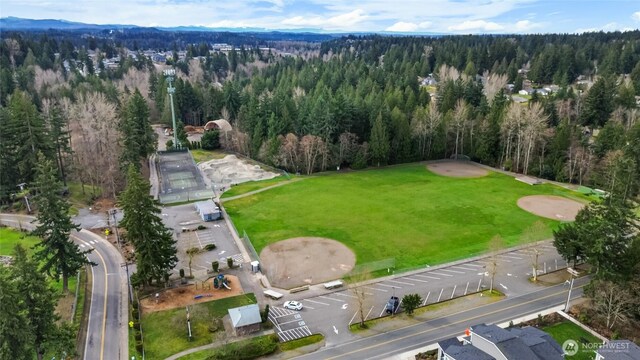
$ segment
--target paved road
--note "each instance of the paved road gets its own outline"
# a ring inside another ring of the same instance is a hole
[[[81,250],[94,249],[87,257],[98,265],[91,267],[92,277],[92,284],[87,334],[83,359],[87,360],[100,359],[124,360],[128,359],[127,327],[128,317],[126,289],[126,275],[121,266],[123,260],[121,256],[113,246],[99,236],[84,229],[78,232],[73,232],[70,237],[80,246]],[[35,219],[29,216],[9,214],[0,214],[0,223],[8,226],[30,230],[36,226],[30,222]]]
[[[319,359],[385,359],[401,353],[417,349],[444,339],[462,335],[467,327],[482,323],[489,324],[507,322],[512,319],[525,315],[534,314],[564,303],[567,296],[567,287],[562,284],[538,290],[524,295],[511,297],[499,302],[486,305],[470,310],[431,320],[374,336],[351,341],[338,345],[325,347],[315,352],[298,357],[296,359],[314,360]],[[574,299],[582,296],[582,289],[588,282],[590,278],[581,278],[576,280],[572,297]]]
[[[424,305],[449,299],[488,288],[491,282],[485,267],[489,262],[488,256],[471,259],[374,280],[363,286],[366,296],[365,314],[367,319],[383,316],[385,304],[391,296],[403,297],[408,294],[417,293],[422,297]],[[324,334],[328,345],[339,344],[357,338],[348,331],[348,325],[357,320],[358,313],[357,299],[351,290],[345,289],[333,292],[326,291],[319,286],[314,286],[312,290],[293,294],[288,294],[280,301],[271,301],[271,306],[281,307],[284,300],[299,300],[304,306],[303,313],[306,324],[312,332]],[[499,255],[498,272],[494,281],[494,287],[510,297],[526,294],[538,290],[540,286],[533,284],[528,280],[532,272],[529,249],[521,247],[515,250],[510,250]],[[565,268],[567,265],[550,242],[544,242],[537,246],[542,252],[539,258],[540,271],[547,272]]]

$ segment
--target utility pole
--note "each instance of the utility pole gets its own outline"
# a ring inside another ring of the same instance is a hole
[[[172,117],[173,133],[174,148],[178,149],[182,146],[178,143],[176,122],[174,106],[173,97],[174,92],[175,94],[175,89],[172,85],[175,75],[175,69],[164,69],[164,74],[169,84],[167,90],[170,97],[170,101]]]
[[[564,311],[568,313],[569,309],[570,298],[574,282],[575,277],[579,276],[579,272],[571,268],[567,268],[567,272],[571,273],[571,278],[570,285]]]
[[[123,251],[122,250],[121,244],[119,236],[117,220],[116,213],[117,215],[117,209],[111,209],[109,213],[113,216],[115,231],[118,247],[121,253],[125,259],[125,263],[127,283],[127,289],[129,301],[131,303],[133,303],[132,291],[130,283],[129,271],[128,266],[128,262]]]

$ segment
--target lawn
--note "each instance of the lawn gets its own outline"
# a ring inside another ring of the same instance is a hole
[[[224,330],[221,323],[217,332],[208,331],[215,318],[221,318],[226,315],[229,308],[233,308],[257,302],[253,293],[197,304],[190,307],[193,341],[187,341],[186,310],[182,308],[144,314],[142,318],[142,328],[146,357],[150,359],[162,359],[184,350],[213,342],[216,335]]]
[[[220,150],[211,150],[195,149],[190,150],[195,162],[198,163],[214,159],[220,159],[224,158],[227,154]]]
[[[0,227],[0,255],[12,255],[16,244],[20,244],[26,249],[30,252],[32,247],[39,242],[39,238],[29,235],[25,232],[4,227]]]
[[[521,243],[522,231],[539,220],[548,227],[542,238],[548,238],[559,222],[538,217],[519,208],[516,201],[522,196],[544,194],[586,199],[583,195],[550,184],[531,186],[515,180],[511,177],[497,173],[478,178],[453,178],[440,176],[428,171],[423,164],[408,164],[388,168],[312,177],[250,196],[226,202],[225,207],[240,232],[246,230],[258,252],[271,243],[294,237],[313,236],[331,238],[341,242],[354,250],[359,265],[395,257],[397,270],[447,262],[486,252],[489,240],[495,235],[503,236],[507,247]]]
[[[542,330],[548,333],[561,345],[567,340],[571,339],[574,340],[581,345],[585,340],[590,343],[596,343],[601,344],[602,342],[597,338],[573,323],[569,321],[566,321],[542,328]],[[573,360],[587,360],[596,358],[593,349],[586,349],[581,346],[581,349],[574,355],[566,358]]]

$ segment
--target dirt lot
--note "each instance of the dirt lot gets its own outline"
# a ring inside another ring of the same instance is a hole
[[[340,278],[353,269],[356,260],[355,255],[351,250],[341,243],[331,239],[312,237],[301,237],[284,240],[270,245],[263,249],[260,255],[263,269],[266,273],[272,285],[279,288],[290,289],[298,286],[322,283]]]
[[[558,196],[540,195],[534,195],[532,196],[526,196],[519,199],[517,205],[524,210],[534,214],[540,216],[555,220],[564,221],[574,221],[577,214],[584,206],[582,203]]]
[[[258,165],[250,163],[233,155],[228,155],[221,159],[215,159],[198,164],[198,166],[210,181],[218,186],[231,185],[239,184],[243,182],[270,179],[280,175],[264,170]]]
[[[488,171],[480,167],[468,162],[454,161],[448,161],[446,162],[442,162],[432,163],[427,165],[428,170],[439,175],[453,177],[461,177],[465,178],[474,177],[480,177],[488,175]]]
[[[206,282],[210,289],[203,289],[201,283],[198,283],[198,289],[195,285],[191,285],[167,290],[160,292],[157,303],[154,295],[141,300],[142,309],[145,313],[157,311],[161,311],[185,306],[239,295],[244,293],[244,292],[237,277],[232,275],[224,275],[230,282],[231,290],[224,289],[222,290],[213,288],[212,283],[213,279],[210,279]],[[205,295],[198,300],[193,298],[198,295]]]

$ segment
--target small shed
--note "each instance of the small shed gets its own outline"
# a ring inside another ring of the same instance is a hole
[[[217,220],[222,218],[222,214],[219,207],[211,200],[207,200],[205,201],[201,201],[194,204],[196,209],[203,221],[212,221]]]
[[[245,335],[259,331],[261,327],[261,319],[259,307],[257,304],[252,304],[236,308],[229,309],[228,311],[234,331],[237,336]]]
[[[232,130],[232,126],[231,125],[227,120],[223,119],[217,119],[219,120],[215,120],[207,122],[204,126],[204,130],[206,131],[211,130],[218,130],[222,133],[224,133]]]

